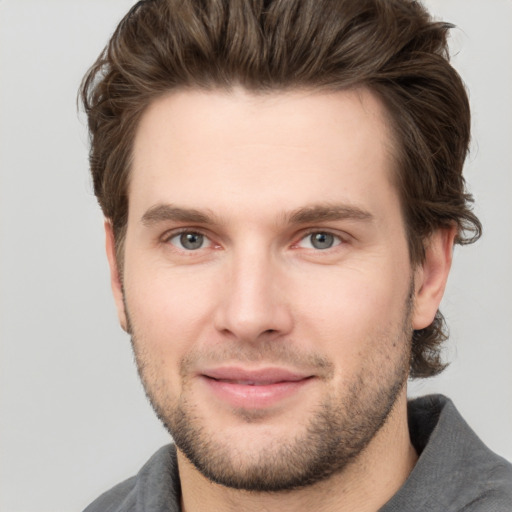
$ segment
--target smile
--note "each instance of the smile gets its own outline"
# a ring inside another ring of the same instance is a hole
[[[232,380],[222,379],[214,379],[219,381],[220,382],[224,382],[232,384],[246,385],[251,386],[263,386],[277,384],[277,382],[273,381],[262,381],[258,382],[254,381]]]
[[[208,371],[201,375],[202,381],[206,384],[208,391],[216,399],[232,407],[248,409],[261,409],[278,405],[296,397],[304,387],[314,380],[314,376],[300,374],[277,368],[272,368],[256,370],[248,370],[236,368],[221,368]]]

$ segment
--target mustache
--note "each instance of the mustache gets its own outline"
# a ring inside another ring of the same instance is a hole
[[[180,360],[180,373],[183,378],[190,375],[194,370],[208,366],[242,363],[263,363],[270,366],[281,366],[305,372],[310,372],[329,379],[334,373],[334,364],[326,357],[315,352],[310,352],[299,349],[289,342],[270,340],[264,340],[253,343],[235,342],[224,342],[220,346],[199,347],[194,349]]]

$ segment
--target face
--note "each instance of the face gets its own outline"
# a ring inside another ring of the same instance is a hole
[[[153,407],[174,438],[180,454],[211,480],[232,487],[256,490],[279,490],[305,486],[342,470],[376,435],[402,391],[408,374],[411,330],[421,322],[416,303],[418,286],[410,263],[398,196],[393,183],[392,143],[381,104],[367,91],[349,91],[333,93],[301,92],[257,95],[238,90],[231,92],[178,91],[152,103],[139,124],[134,147],[122,287],[118,280],[111,248],[114,289],[122,322],[131,333],[139,371]]]

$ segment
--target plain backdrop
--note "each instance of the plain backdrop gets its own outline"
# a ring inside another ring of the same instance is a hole
[[[92,191],[88,174],[86,130],[76,111],[76,92],[82,76],[101,50],[120,18],[133,2],[128,0],[0,0],[0,241],[1,245],[0,284],[0,511],[5,512],[41,512],[78,511],[109,487],[135,473],[147,458],[169,438],[147,404],[133,364],[127,336],[119,329],[111,297],[103,243],[102,219]],[[445,356],[453,363],[441,377],[413,384],[411,396],[439,391],[451,396],[469,423],[491,448],[512,460],[512,200],[512,94],[512,0],[428,0],[433,13],[458,25],[451,38],[455,64],[468,86],[473,110],[473,142],[465,173],[486,233],[478,245],[456,249],[454,266],[443,306],[452,334]]]

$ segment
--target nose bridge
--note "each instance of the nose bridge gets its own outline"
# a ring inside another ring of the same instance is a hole
[[[284,291],[280,285],[281,279],[279,263],[270,250],[261,244],[255,243],[231,251],[225,283],[216,316],[216,326],[219,330],[230,333],[240,340],[254,341],[264,334],[273,333],[274,336],[288,332],[291,328],[291,319],[290,312],[287,306]]]

